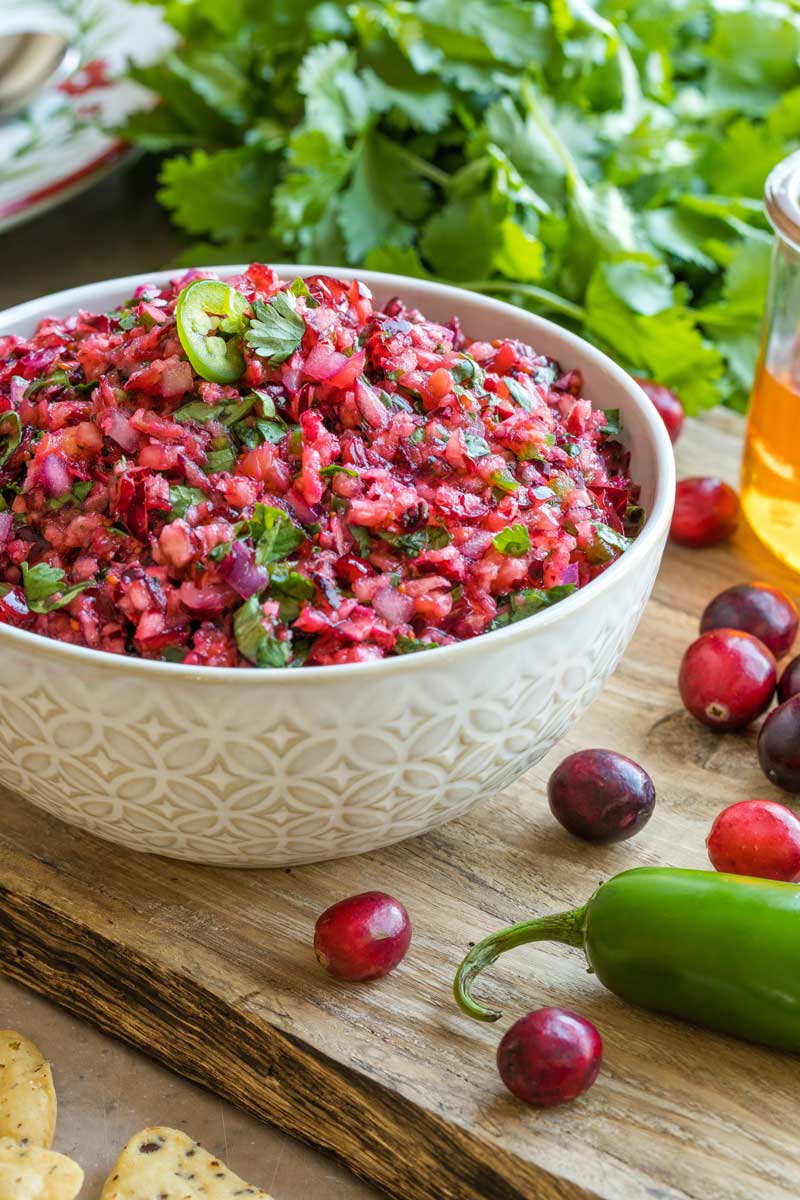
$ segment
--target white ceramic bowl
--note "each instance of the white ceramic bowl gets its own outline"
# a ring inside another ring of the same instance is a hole
[[[322,860],[374,849],[433,828],[497,792],[544,756],[594,699],[627,646],[651,591],[668,531],[674,492],[674,459],[665,429],[649,400],[625,372],[587,343],[539,317],[480,295],[429,282],[359,271],[380,306],[397,294],[438,321],[459,314],[467,334],[477,338],[515,337],[585,374],[585,395],[603,408],[620,408],[633,478],[641,484],[648,522],[633,546],[597,580],[553,608],[504,629],[434,652],[357,665],[281,670],[193,668],[121,657],[63,644],[0,624],[0,775],[4,783],[59,818],[127,847],[207,863],[235,866],[274,866]],[[0,333],[30,334],[45,315],[112,310],[143,280],[165,281],[170,272],[82,286],[18,306],[0,315]],[[331,268],[281,266],[282,278],[327,271]],[[241,268],[217,268],[223,276]]]

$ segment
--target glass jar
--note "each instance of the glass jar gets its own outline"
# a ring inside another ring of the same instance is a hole
[[[795,153],[775,167],[765,184],[765,210],[775,234],[760,353],[750,403],[742,472],[741,502],[746,519],[759,539],[780,559],[800,572],[800,152]]]

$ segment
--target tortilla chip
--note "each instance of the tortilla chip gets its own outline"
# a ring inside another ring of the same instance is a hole
[[[83,1170],[71,1159],[47,1149],[17,1142],[12,1138],[0,1138],[0,1200],[74,1200],[83,1185]]]
[[[183,1132],[165,1127],[153,1127],[140,1132],[127,1143],[103,1189],[100,1200],[174,1200],[272,1200],[264,1191],[246,1183]]]
[[[0,1137],[8,1137],[46,1148],[51,1146],[55,1130],[57,1103],[50,1066],[33,1043],[14,1031],[0,1029]]]

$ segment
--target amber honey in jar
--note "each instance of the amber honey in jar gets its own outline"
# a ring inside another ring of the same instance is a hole
[[[741,504],[748,522],[759,539],[779,558],[800,572],[800,152],[793,154],[772,171],[765,186],[765,208],[775,234],[761,348],[750,404],[742,473]]]

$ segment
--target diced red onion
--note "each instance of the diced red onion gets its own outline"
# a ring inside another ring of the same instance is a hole
[[[24,393],[27,389],[29,381],[19,376],[12,376],[9,387],[9,396],[11,401],[12,407],[16,408],[23,399]]]
[[[562,572],[561,577],[561,581],[562,585],[578,585],[580,580],[578,563],[569,563]]]
[[[50,453],[44,457],[39,469],[38,482],[42,487],[49,498],[58,498],[69,492],[72,485],[72,478],[66,463],[58,454]]]
[[[296,489],[292,488],[286,498],[294,511],[298,520],[305,525],[317,524],[324,515],[325,509],[320,505],[309,505]]]
[[[4,546],[10,537],[13,526],[13,516],[11,512],[0,512],[0,547]]]
[[[111,408],[104,413],[99,422],[104,433],[115,442],[124,450],[130,453],[136,452],[140,444],[140,437],[131,425],[127,417],[120,409]]]
[[[266,568],[257,565],[252,552],[239,540],[233,542],[230,552],[220,563],[220,574],[241,597],[246,600],[266,586],[268,575]]]
[[[414,611],[414,604],[412,599],[397,589],[390,586],[383,588],[376,592],[372,599],[372,606],[374,610],[387,624],[394,626],[408,623]]]

